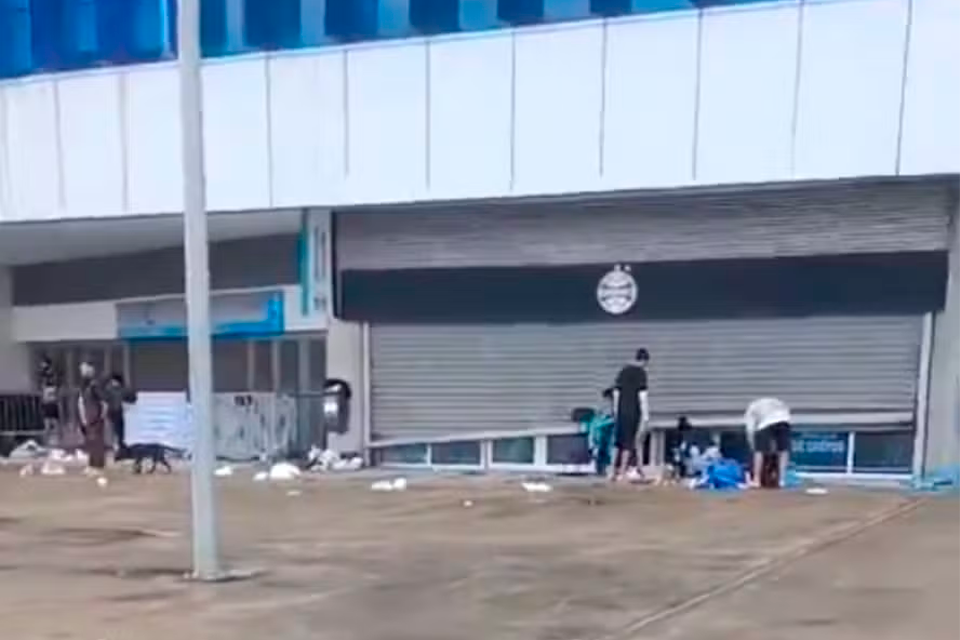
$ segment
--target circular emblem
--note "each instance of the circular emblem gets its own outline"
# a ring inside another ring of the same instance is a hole
[[[637,283],[627,267],[617,265],[600,279],[596,292],[598,303],[603,310],[613,315],[621,315],[632,309],[637,302],[638,292]]]

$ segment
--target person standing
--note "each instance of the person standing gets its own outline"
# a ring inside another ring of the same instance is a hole
[[[625,475],[632,464],[638,461],[638,444],[645,437],[649,423],[648,381],[646,368],[649,362],[649,353],[644,347],[636,352],[634,361],[624,366],[618,374],[613,388],[614,402],[615,445],[616,450],[612,467],[611,479],[615,480]]]
[[[49,356],[44,356],[41,361],[39,372],[39,385],[45,444],[50,447],[53,443],[54,435],[58,440],[63,436],[60,432],[60,377]]]
[[[125,459],[128,455],[125,437],[125,405],[136,402],[136,393],[126,385],[124,378],[121,374],[117,373],[110,376],[105,386],[105,391],[107,410],[107,417],[110,423],[116,448],[115,460]]]
[[[103,391],[96,377],[96,371],[92,365],[85,362],[80,365],[81,387],[78,402],[79,419],[84,436],[86,449],[89,460],[87,473],[94,475],[102,474],[106,464],[106,441],[105,437],[106,417],[106,399]]]
[[[765,457],[769,454],[776,454],[778,458],[778,476],[780,487],[784,486],[787,470],[789,465],[791,444],[791,414],[787,403],[775,398],[761,398],[752,402],[747,408],[744,418],[746,434],[752,453],[752,463],[751,484],[756,487],[760,486],[763,473]]]

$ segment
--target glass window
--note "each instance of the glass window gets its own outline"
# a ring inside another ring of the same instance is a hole
[[[409,445],[401,445],[386,447],[374,450],[373,457],[375,464],[426,464],[427,460],[427,444],[411,444]]]
[[[912,463],[914,440],[914,433],[910,431],[887,431],[883,432],[859,432],[855,434],[853,465],[854,472],[882,473],[910,473],[912,469]]]
[[[295,48],[300,46],[300,29],[301,9],[299,0],[244,0],[244,26],[245,42],[250,48],[262,50],[271,50],[283,48]]]
[[[551,436],[547,436],[547,464],[554,465],[573,465],[590,464],[590,455],[586,435],[579,433]]]
[[[378,0],[328,0],[326,6],[325,23],[327,35],[338,40],[347,41],[371,40],[377,38],[377,28]]]
[[[247,391],[248,379],[247,375],[248,357],[246,340],[234,339],[214,339],[213,344],[213,383],[214,391],[218,393],[227,392]]]
[[[26,74],[32,70],[33,62],[30,5],[29,0],[0,0],[0,77],[14,77]]]
[[[460,0],[458,15],[460,29],[466,31],[476,31],[497,28],[500,24],[497,0]]]
[[[284,340],[279,343],[280,354],[279,389],[288,392],[295,392],[301,390],[301,385],[299,380],[300,364],[299,360],[300,354],[300,344],[296,341],[288,340]]]
[[[185,392],[188,387],[188,373],[187,346],[185,340],[143,340],[130,343],[131,370],[129,374],[133,385],[140,391],[173,392]]]
[[[534,460],[534,446],[535,441],[533,437],[516,437],[492,440],[492,462],[502,464],[533,464]]]
[[[481,446],[479,441],[466,441],[462,442],[438,443],[432,445],[431,458],[431,463],[439,465],[479,465],[481,462]]]
[[[272,351],[274,343],[271,341],[256,341],[253,343],[254,353],[254,360],[253,364],[254,374],[254,391],[267,392],[274,390],[273,361]]]
[[[793,433],[791,445],[791,461],[799,471],[834,472],[845,472],[847,468],[848,446],[848,432],[841,432],[802,431]]]
[[[586,19],[592,17],[591,12],[591,0],[543,0],[544,19],[548,20],[555,21]]]
[[[499,19],[506,23],[513,25],[526,25],[539,23],[543,21],[544,17],[544,11],[543,0],[499,0],[498,7],[498,15]]]

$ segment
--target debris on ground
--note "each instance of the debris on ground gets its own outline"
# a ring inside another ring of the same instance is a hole
[[[28,440],[21,444],[11,451],[8,459],[15,460],[26,460],[35,459],[44,455],[45,450],[34,440]]]
[[[819,496],[828,495],[829,491],[823,487],[811,487],[804,490],[807,495]]]
[[[231,477],[234,473],[234,468],[230,465],[225,465],[218,467],[214,472],[215,477]]]
[[[553,487],[545,482],[535,481],[527,481],[520,484],[527,493],[548,493],[552,491]]]
[[[280,462],[271,466],[268,475],[268,479],[272,481],[288,481],[298,479],[302,473],[299,467],[289,462]]]
[[[22,477],[32,476],[37,472],[33,464],[27,464],[20,469],[19,474]]]
[[[109,482],[107,478],[103,476],[101,476],[96,479],[97,485],[101,488],[105,488],[108,486]]]
[[[253,477],[254,482],[263,482],[269,479],[269,471],[259,471]]]
[[[338,452],[332,449],[321,449],[317,446],[313,446],[308,453],[308,462],[307,469],[311,471],[327,472],[328,471],[355,471],[360,470],[363,466],[363,458],[359,456],[344,457]]]
[[[66,466],[60,461],[51,458],[46,460],[45,460],[40,469],[40,474],[46,476],[61,476],[66,474]]]
[[[395,491],[403,491],[407,489],[407,482],[406,478],[401,477],[390,480],[382,480],[374,482],[371,486],[371,490],[376,491],[388,492]]]

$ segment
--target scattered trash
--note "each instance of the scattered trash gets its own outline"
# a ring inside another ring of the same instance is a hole
[[[19,475],[22,477],[32,476],[37,472],[33,464],[27,464],[20,469]]]
[[[234,473],[233,467],[229,465],[223,465],[215,470],[213,474],[217,477],[231,477]]]
[[[823,487],[810,487],[805,490],[806,495],[819,496],[828,495],[829,491]]]
[[[52,459],[47,459],[40,468],[40,474],[46,476],[60,476],[65,475],[66,469],[63,463]]]
[[[742,467],[737,461],[730,459],[719,459],[708,463],[700,477],[692,480],[689,488],[707,490],[720,490],[725,491],[742,489],[746,483],[746,478]]]
[[[109,483],[107,478],[102,476],[101,476],[97,478],[97,485],[101,488],[105,488],[107,487]]]
[[[529,493],[548,493],[554,490],[552,486],[544,482],[523,482],[522,486],[525,491]]]
[[[269,480],[269,473],[266,471],[259,471],[253,477],[254,482],[263,482]]]
[[[69,460],[71,456],[64,450],[59,448],[54,448],[49,451],[47,455],[48,460],[51,460],[61,462]]]
[[[287,496],[294,497],[299,496],[303,493],[302,492],[298,490],[291,490],[286,493]]]
[[[389,480],[382,480],[374,482],[371,486],[371,490],[388,492],[395,491],[405,491],[407,488],[407,479],[402,477]]]
[[[308,454],[308,463],[307,468],[311,471],[355,471],[363,468],[363,458],[358,456],[347,458],[342,457],[340,453],[331,449],[321,450],[318,446],[313,446]]]
[[[468,508],[474,507],[473,506],[473,501],[469,500],[464,500],[462,504],[463,504],[463,507]]]
[[[792,466],[787,469],[781,485],[785,488],[798,488],[802,486],[803,482],[795,469]]]
[[[11,451],[9,458],[12,460],[27,460],[42,457],[44,450],[35,440],[29,440],[21,444]]]
[[[280,462],[273,465],[268,472],[268,479],[272,481],[285,481],[294,480],[300,477],[302,472],[296,465],[288,462]]]

